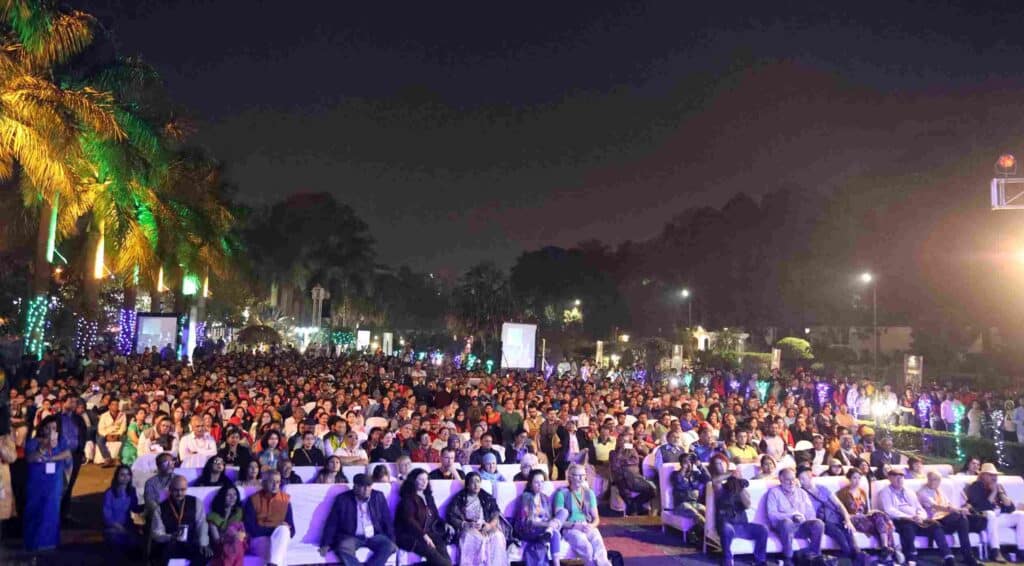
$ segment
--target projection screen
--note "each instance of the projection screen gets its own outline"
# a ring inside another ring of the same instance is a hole
[[[177,345],[178,333],[178,321],[176,315],[164,315],[139,313],[137,319],[137,330],[135,352],[140,353],[146,348],[155,346],[158,351],[169,343],[174,349]]]
[[[511,369],[531,369],[535,367],[536,340],[537,326],[533,324],[503,323],[502,330],[502,356],[501,367]]]

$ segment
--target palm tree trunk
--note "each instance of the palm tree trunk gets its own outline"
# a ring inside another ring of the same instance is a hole
[[[103,230],[101,225],[95,221],[90,224],[86,245],[88,253],[86,263],[83,270],[83,311],[87,320],[94,322],[98,320],[100,311],[100,300],[99,293],[104,274],[102,267],[103,258],[99,256],[103,237]],[[99,265],[99,270],[94,269]]]
[[[49,254],[51,227],[55,210],[55,205],[48,201],[44,200],[40,209],[40,215],[33,271],[32,296],[42,295],[48,293],[50,287],[51,267]]]

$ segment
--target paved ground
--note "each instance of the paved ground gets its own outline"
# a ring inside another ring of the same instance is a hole
[[[627,566],[651,566],[708,565],[719,563],[718,557],[705,557],[692,548],[683,546],[681,535],[671,529],[663,534],[658,516],[640,519],[634,518],[627,519],[611,518],[602,519],[602,531],[608,548],[623,553]],[[0,565],[5,566],[93,566],[110,566],[134,563],[124,557],[109,556],[105,551],[99,531],[94,528],[76,527],[62,530],[62,547],[57,551],[33,556],[20,550],[22,541],[16,539],[4,540],[0,546]],[[102,494],[109,485],[112,469],[103,469],[96,466],[84,466],[75,488],[72,513],[83,525],[98,525],[101,521]],[[936,559],[919,561],[922,566],[941,563]],[[563,563],[569,565],[580,562],[567,561]]]

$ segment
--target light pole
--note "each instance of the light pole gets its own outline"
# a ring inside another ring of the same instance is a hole
[[[330,298],[330,294],[328,291],[318,284],[312,289],[313,309],[312,326],[319,328],[322,324],[323,301]]]
[[[692,301],[690,300],[691,292],[687,289],[683,289],[680,294],[681,296],[687,304],[688,316],[688,327],[692,329]]]
[[[871,285],[872,292],[873,338],[872,342],[873,346],[873,369],[876,379],[878,376],[878,357],[879,343],[877,311],[877,282],[874,277],[870,272],[865,272],[860,277],[861,281],[867,285]]]

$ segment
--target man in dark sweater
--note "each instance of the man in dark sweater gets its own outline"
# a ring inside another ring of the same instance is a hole
[[[195,497],[187,495],[188,482],[184,476],[176,476],[172,479],[168,498],[159,505],[153,516],[151,526],[151,537],[154,545],[152,553],[158,564],[167,564],[171,558],[185,558],[192,564],[205,565],[213,554],[209,545],[208,526],[203,506]]]

